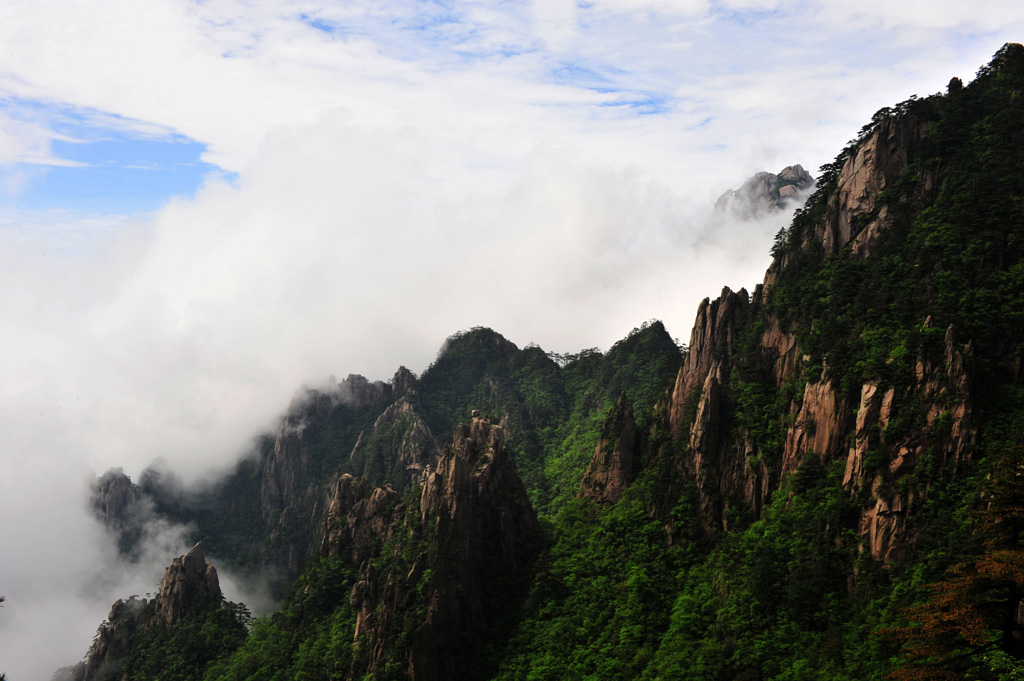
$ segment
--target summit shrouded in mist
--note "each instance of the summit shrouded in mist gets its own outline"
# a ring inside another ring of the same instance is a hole
[[[814,186],[814,179],[800,164],[786,167],[777,174],[766,172],[759,172],[749,179],[737,190],[730,190],[721,195],[715,203],[712,221],[723,222],[730,217],[746,220],[753,219],[771,211],[781,210],[786,204],[799,202],[803,195]]]

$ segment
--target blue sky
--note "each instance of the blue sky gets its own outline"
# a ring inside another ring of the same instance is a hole
[[[72,142],[57,141],[53,143],[53,154],[77,165],[36,168],[22,190],[7,198],[8,205],[21,210],[36,211],[59,209],[75,213],[142,213],[155,211],[173,197],[192,197],[207,175],[216,171],[216,167],[200,160],[206,145],[183,138],[170,141],[138,139],[108,131],[110,135],[104,139]]]
[[[876,107],[938,85],[951,70],[964,77],[1024,23],[1016,2],[978,2],[968,10],[951,3],[858,3],[857,8],[838,9],[835,3],[760,0],[700,1],[344,3],[266,2],[251,6],[229,0],[199,3],[166,0],[144,10],[114,3],[93,11],[72,5],[43,18],[12,5],[10,26],[0,32],[10,48],[0,66],[0,210],[125,214],[156,211],[173,197],[192,197],[210,173],[236,178],[273,131],[311,123],[327,112],[344,108],[357,124],[392,129],[415,127],[430,135],[478,134],[489,164],[516,163],[526,148],[562,144],[567,157],[584,157],[596,141],[608,163],[637,168],[667,182],[685,181],[686,170],[669,164],[692,151],[711,192],[788,157],[816,166]],[[521,117],[524,122],[497,141],[484,129],[496,120]],[[443,131],[430,124],[439,118],[448,125]]]
[[[83,111],[65,104],[10,97],[0,101],[0,110],[18,123],[35,127],[42,138],[44,153],[28,159],[16,159],[0,166],[0,176],[8,180],[0,196],[0,209],[26,214],[58,211],[71,215],[152,213],[176,197],[192,197],[208,176],[231,177],[216,166],[201,160],[207,145],[161,127],[123,120],[115,114],[90,110]]]
[[[968,80],[1004,42],[1024,39],[1024,4],[1016,0],[591,0],[477,0],[425,2],[378,0],[4,0],[0,34],[0,417],[0,574],[7,599],[0,623],[0,657],[10,678],[49,678],[55,666],[77,662],[115,597],[148,591],[180,546],[153,557],[154,575],[108,561],[115,553],[84,508],[85,480],[113,465],[134,476],[157,456],[190,481],[236,462],[257,432],[270,428],[300,386],[355,372],[386,381],[400,364],[420,373],[449,333],[489,325],[516,342],[563,353],[610,345],[652,317],[685,343],[700,299],[761,281],[774,235],[788,217],[706,224],[716,197],[756,172],[801,163],[812,171],[835,156],[879,107],[943,89],[952,75]]]

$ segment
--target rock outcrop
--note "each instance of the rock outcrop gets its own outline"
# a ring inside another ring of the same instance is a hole
[[[323,539],[321,532],[328,499],[324,491],[325,478],[350,452],[331,451],[323,446],[331,441],[331,428],[344,428],[353,413],[369,413],[385,407],[391,394],[391,386],[381,382],[371,382],[361,376],[350,375],[334,386],[330,380],[326,389],[310,390],[295,400],[287,412],[261,465],[258,508],[264,527],[269,533],[275,556],[291,574],[297,574],[308,558],[315,554]],[[325,471],[324,460],[333,459],[336,463]]]
[[[122,668],[139,634],[157,627],[174,625],[195,609],[218,607],[223,600],[216,569],[206,561],[201,544],[197,543],[189,552],[175,559],[165,573],[157,597],[150,601],[133,596],[125,600],[119,599],[114,603],[106,620],[98,629],[96,638],[85,662],[83,681],[106,681],[123,678]]]
[[[937,458],[938,467],[952,476],[969,457],[975,441],[975,430],[972,420],[973,404],[970,374],[967,364],[971,353],[971,344],[957,344],[955,329],[951,326],[945,332],[943,361],[937,365],[920,356],[916,361],[914,384],[900,390],[893,386],[883,389],[875,381],[863,384],[852,444],[848,451],[843,484],[854,491],[867,488],[873,501],[860,512],[860,530],[863,549],[869,551],[874,558],[888,562],[901,550],[909,513],[916,500],[913,492],[901,491],[895,482],[912,473],[924,456],[929,455]]]
[[[911,492],[897,492],[899,479],[910,474],[926,451],[941,456],[945,468],[952,470],[969,456],[974,439],[969,361],[970,344],[958,344],[952,327],[946,331],[944,362],[934,363],[919,357],[912,385],[899,389],[874,382],[863,385],[859,402],[851,404],[833,383],[826,360],[809,378],[803,375],[810,357],[802,352],[793,329],[787,329],[764,307],[768,294],[789,263],[785,253],[774,262],[752,297],[725,289],[716,301],[704,300],[698,309],[688,352],[668,404],[668,427],[672,436],[688,442],[689,455],[678,466],[680,477],[696,482],[699,519],[709,534],[728,528],[729,504],[742,503],[747,513],[757,518],[771,493],[812,456],[822,463],[846,459],[845,485],[853,492],[867,490],[869,500],[861,513],[860,531],[864,549],[883,562],[891,560],[911,537],[906,518],[915,501]],[[841,167],[824,216],[814,229],[804,235],[802,248],[822,247],[826,255],[847,247],[855,257],[869,257],[880,233],[891,223],[880,194],[900,177],[927,126],[906,115],[883,118]],[[787,409],[777,417],[785,426],[785,438],[778,455],[761,451],[734,416],[737,362],[761,381],[769,380],[777,391],[794,390]],[[742,350],[738,348],[740,336],[745,338]]]
[[[728,500],[741,501],[753,518],[758,516],[771,493],[812,455],[823,462],[846,459],[845,485],[852,491],[868,489],[871,501],[862,512],[860,530],[865,550],[881,561],[890,561],[907,539],[906,516],[914,500],[911,493],[896,494],[896,480],[911,473],[925,452],[940,452],[943,467],[950,470],[969,458],[974,439],[969,358],[970,344],[957,344],[955,330],[947,329],[943,362],[936,364],[922,357],[917,360],[914,383],[900,391],[874,382],[863,385],[859,404],[849,404],[832,383],[827,365],[817,380],[801,381],[806,362],[792,334],[781,332],[777,320],[761,321],[757,345],[762,355],[753,360],[772,376],[776,386],[803,384],[803,390],[790,400],[782,454],[777,459],[759,451],[741,425],[728,427],[731,405],[724,404],[722,395],[732,383],[734,341],[746,321],[747,298],[726,290],[718,301],[701,303],[685,364],[679,373],[669,405],[670,430],[675,437],[685,438],[690,453],[678,467],[681,477],[697,482],[699,520],[709,533],[728,529]],[[901,430],[889,427],[897,416]]]
[[[124,659],[130,652],[133,639],[140,629],[143,611],[148,601],[134,596],[126,600],[119,599],[113,604],[105,622],[98,629],[96,638],[85,663],[84,674],[84,681],[97,681],[109,679],[119,679]]]
[[[831,460],[843,455],[847,442],[847,434],[851,425],[851,412],[845,400],[837,393],[830,380],[825,378],[817,382],[807,384],[804,389],[801,404],[791,404],[792,424],[787,430],[782,462],[782,473],[794,472],[807,456],[815,456],[824,461]]]
[[[168,626],[180,621],[190,607],[217,606],[223,599],[216,568],[207,561],[200,541],[190,551],[174,560],[166,572],[161,583],[159,595],[155,600],[155,614],[158,619]]]
[[[400,366],[393,378],[391,384],[392,387],[391,392],[393,397],[398,398],[405,396],[410,390],[414,389],[418,381],[415,375],[404,366]]]
[[[404,507],[400,503],[400,495],[390,487],[373,488],[365,479],[355,477],[350,474],[342,474],[333,484],[334,491],[327,511],[322,549],[323,555],[339,555],[348,560],[354,568],[366,567],[369,560],[378,556],[381,545],[391,540],[404,514]]]
[[[927,123],[920,123],[908,115],[885,119],[872,134],[860,144],[855,154],[846,160],[838,176],[838,188],[829,201],[827,218],[821,223],[814,237],[822,242],[826,253],[834,253],[849,243],[853,252],[866,257],[878,236],[890,223],[888,209],[880,199],[882,194],[905,170],[911,153],[929,127]],[[926,188],[930,185],[929,175],[924,176]]]
[[[746,316],[750,297],[744,288],[735,293],[726,286],[717,300],[705,299],[700,303],[683,366],[679,370],[672,394],[669,410],[669,426],[673,437],[680,437],[688,425],[687,420],[699,398],[698,389],[702,387],[715,361],[729,363],[736,340],[736,331]]]
[[[124,473],[122,468],[112,468],[97,479],[92,486],[92,494],[91,503],[94,513],[104,522],[106,526],[116,530],[125,528],[134,518],[141,496],[140,491]]]
[[[391,392],[388,385],[380,381],[370,381],[361,375],[351,374],[334,386],[329,386],[325,394],[334,400],[339,401],[355,409],[373,408],[379,405],[388,397]]]
[[[800,165],[788,166],[778,173],[760,172],[751,177],[737,190],[729,190],[722,194],[716,202],[711,222],[727,216],[747,220],[753,219],[782,208],[787,201],[799,200],[800,194],[814,186],[814,178]]]
[[[633,414],[633,410],[626,395],[622,393],[606,419],[595,453],[581,482],[578,496],[588,498],[598,503],[613,504],[619,500],[635,477],[635,466],[639,453],[640,440]]]
[[[306,447],[305,429],[309,420],[325,420],[334,406],[330,395],[323,393],[313,393],[308,396],[308,401],[300,408],[293,406],[285,416],[277,432],[273,446],[262,466],[260,490],[260,505],[265,523],[270,524],[275,512],[280,513],[296,506],[299,499],[307,491],[310,475],[311,457]]]
[[[435,469],[424,473],[418,507],[404,510],[406,533],[402,540],[421,547],[407,565],[397,558],[402,545],[395,548],[394,566],[389,574],[379,574],[371,562],[353,551],[353,559],[361,559],[360,580],[352,590],[351,602],[357,613],[357,644],[368,652],[370,670],[376,670],[388,658],[397,655],[407,660],[406,674],[417,681],[459,678],[469,660],[481,656],[483,644],[492,636],[499,618],[500,600],[519,588],[523,573],[536,550],[540,535],[538,522],[506,448],[502,429],[483,418],[474,418],[471,424],[460,424]],[[394,500],[387,491],[376,490],[368,496],[353,487],[357,483],[346,481],[339,483],[338,508],[348,506],[347,518],[355,523],[335,524],[334,541],[358,545],[359,522],[379,517],[384,535],[395,530],[386,528],[387,508]],[[422,608],[410,642],[403,643],[392,638],[411,608]]]
[[[418,413],[415,406],[415,391],[410,387],[406,387],[405,394],[386,408],[378,417],[371,428],[361,432],[359,437],[349,456],[350,466],[353,473],[379,483],[389,480],[407,482],[417,479],[427,466],[436,464],[440,454],[440,448],[425,420]]]

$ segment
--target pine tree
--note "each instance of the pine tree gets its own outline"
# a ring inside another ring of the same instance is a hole
[[[1024,656],[1024,627],[1018,620],[1024,582],[1024,547],[1021,542],[1024,525],[1024,445],[1007,445],[994,467],[983,499],[985,506],[979,515],[984,551],[980,557],[954,565],[948,570],[944,579],[929,586],[930,595],[927,600],[904,611],[910,625],[881,631],[902,643],[907,662],[890,674],[889,678],[904,681],[923,679],[965,679],[969,671],[972,678],[995,678],[1008,666],[1016,668]]]

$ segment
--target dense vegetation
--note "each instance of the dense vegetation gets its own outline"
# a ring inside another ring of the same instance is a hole
[[[498,421],[508,430],[518,469],[539,511],[550,512],[559,504],[575,496],[579,481],[593,453],[602,422],[619,394],[625,392],[638,413],[647,413],[670,386],[681,361],[681,351],[660,322],[655,321],[638,327],[604,354],[594,349],[567,356],[549,355],[535,345],[520,350],[492,330],[477,328],[451,337],[435,363],[423,374],[421,393],[425,413],[434,432],[446,438],[474,408]]]
[[[844,461],[808,457],[780,482],[760,515],[729,499],[728,530],[709,530],[697,501],[697,481],[678,475],[691,452],[685,437],[670,437],[664,409],[682,354],[659,322],[639,328],[605,354],[593,350],[564,358],[532,346],[521,350],[489,329],[473,329],[453,337],[419,381],[418,407],[440,440],[475,408],[503,425],[545,534],[521,602],[508,602],[501,634],[480,655],[488,664],[467,668],[466,679],[1024,679],[1024,387],[1019,382],[1024,347],[1024,47],[1007,44],[966,87],[955,78],[945,93],[882,109],[821,176],[817,191],[775,242],[777,278],[765,297],[755,296],[739,325],[728,384],[723,388],[724,427],[752,442],[752,456],[776,465],[806,384],[828,381],[854,406],[867,382],[907,389],[919,380],[915,373],[926,359],[941,363],[949,327],[959,347],[969,340],[976,435],[963,459],[944,462],[937,444],[900,480],[885,477],[891,456],[877,432],[864,468],[913,500],[907,522],[912,539],[887,565],[864,550],[858,519],[876,491],[843,485]],[[278,613],[257,620],[243,643],[234,630],[225,634],[223,645],[173,639],[175,651],[197,650],[203,666],[190,667],[175,679],[355,679],[368,669],[349,596],[358,577],[352,566],[333,558],[314,560],[291,587]],[[904,173],[884,191],[887,224],[865,258],[847,248],[828,254],[814,234],[827,215],[846,159],[882,127],[910,122],[927,130],[911,150]],[[637,416],[642,456],[635,479],[620,501],[604,506],[576,496],[613,402],[624,391]],[[799,375],[779,386],[758,358],[758,338],[768,319],[793,332],[807,358]],[[345,457],[371,413],[335,415],[317,427],[322,479],[346,465]],[[946,415],[930,420],[913,398],[896,408],[885,430],[890,443],[928,426],[941,445]],[[416,528],[405,527],[373,565],[378,575],[407,574]],[[406,594],[407,621],[393,636],[411,637],[425,606],[415,592]],[[208,623],[165,634],[151,645],[168,651],[169,636],[206,636]],[[213,512],[197,516],[201,530],[232,540]],[[374,678],[401,678],[407,661],[396,655]],[[171,664],[166,652],[140,654],[132,664]],[[241,469],[232,483],[241,497],[255,470]],[[415,485],[402,489],[408,503],[418,503]]]
[[[247,634],[246,625],[250,619],[244,606],[225,602],[221,607],[198,609],[170,627],[156,626],[147,629],[133,643],[133,649],[120,672],[127,678],[138,680],[184,681],[202,677],[210,663],[232,654],[245,639]],[[153,614],[151,601],[148,612],[143,613],[143,626]]]
[[[349,593],[355,581],[355,573],[337,560],[325,560],[314,563],[293,585],[280,612],[256,620],[245,643],[233,656],[225,657],[208,669],[204,678],[237,681],[249,679],[276,680],[345,678],[353,663],[353,638],[355,614],[349,604]],[[202,674],[191,678],[202,679]]]

